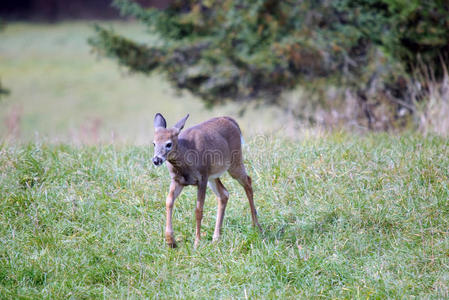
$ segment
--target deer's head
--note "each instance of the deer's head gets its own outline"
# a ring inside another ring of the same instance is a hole
[[[184,127],[186,121],[189,116],[189,113],[182,119],[175,124],[172,128],[167,129],[167,124],[165,119],[160,113],[156,113],[154,120],[154,129],[155,129],[153,145],[154,145],[154,155],[152,161],[155,166],[160,166],[169,158],[170,154],[177,150],[178,143],[178,136],[180,132]]]

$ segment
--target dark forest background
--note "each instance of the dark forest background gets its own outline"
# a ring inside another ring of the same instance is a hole
[[[5,0],[0,2],[0,17],[6,20],[19,20],[42,21],[52,22],[70,19],[116,19],[121,17],[119,11],[111,6],[111,0],[73,0],[69,1],[61,0]],[[144,5],[159,8],[165,8],[170,1],[158,0],[140,0],[138,2]]]

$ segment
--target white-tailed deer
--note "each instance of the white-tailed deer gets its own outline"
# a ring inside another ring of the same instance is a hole
[[[241,145],[242,141],[241,131],[236,121],[229,117],[222,117],[214,118],[182,131],[189,114],[171,128],[167,130],[166,121],[162,115],[157,113],[154,120],[155,131],[154,138],[154,156],[152,160],[155,166],[161,166],[166,160],[171,179],[170,189],[166,201],[166,224],[165,235],[167,244],[172,247],[176,247],[172,225],[172,213],[175,200],[186,185],[194,185],[198,187],[196,208],[195,212],[196,218],[196,229],[195,248],[200,242],[200,230],[207,185],[208,184],[218,199],[218,208],[215,228],[213,236],[213,241],[219,240],[224,216],[229,194],[219,178],[226,171],[243,186],[249,201],[253,225],[261,229],[257,217],[256,209],[254,204],[251,178],[247,174],[243,161]]]

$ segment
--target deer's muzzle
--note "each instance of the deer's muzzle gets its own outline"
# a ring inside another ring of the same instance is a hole
[[[152,161],[155,166],[161,166],[163,163],[164,161],[165,160],[157,156],[156,156],[154,157],[153,157]]]

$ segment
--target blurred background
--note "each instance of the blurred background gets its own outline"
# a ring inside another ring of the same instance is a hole
[[[347,1],[272,1],[158,0],[136,1],[82,0],[78,1],[46,0],[7,0],[0,3],[0,139],[23,142],[39,140],[80,143],[122,142],[147,144],[152,136],[152,120],[156,112],[164,113],[170,125],[189,112],[191,116],[188,126],[218,115],[230,115],[238,120],[245,134],[274,133],[295,137],[307,130],[347,130],[357,132],[383,131],[392,132],[412,131],[444,135],[449,132],[449,81],[447,73],[449,54],[449,5],[447,1],[401,1],[397,0]]]

